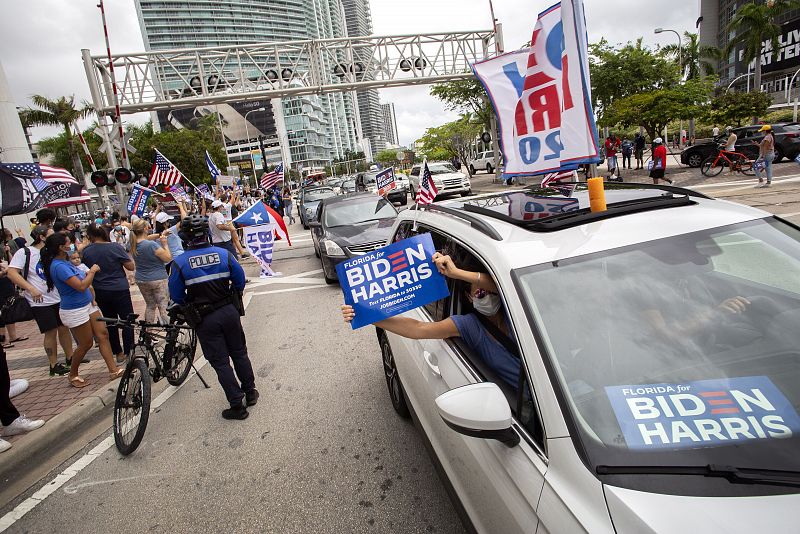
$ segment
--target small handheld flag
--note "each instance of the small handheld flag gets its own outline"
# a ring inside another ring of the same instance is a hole
[[[212,177],[212,181],[216,181],[217,178],[221,173],[217,167],[214,163],[210,155],[206,149],[205,155],[206,163],[209,171]]]
[[[417,204],[422,205],[431,204],[434,200],[438,193],[438,189],[434,182],[426,161],[424,161],[419,186],[415,200]]]
[[[232,221],[239,227],[245,227],[271,223],[276,225],[276,230],[280,236],[286,239],[288,244],[291,246],[291,241],[289,237],[287,228],[283,219],[279,214],[268,206],[262,201],[258,201]]]
[[[260,184],[262,188],[267,189],[271,188],[284,179],[284,165],[282,161],[271,172],[263,174],[260,180]]]
[[[151,170],[150,179],[148,185],[152,187],[161,184],[168,186],[176,185],[185,178],[182,173],[164,156],[156,148],[156,152],[152,169]]]

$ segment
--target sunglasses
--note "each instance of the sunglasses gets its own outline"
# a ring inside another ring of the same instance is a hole
[[[477,299],[481,299],[488,295],[493,294],[493,293],[481,288],[477,288],[473,293],[473,298]]]

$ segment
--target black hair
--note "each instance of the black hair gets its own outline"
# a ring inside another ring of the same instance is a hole
[[[48,225],[52,223],[57,217],[56,213],[53,209],[47,208],[43,208],[36,212],[36,217],[40,224],[44,225]]]
[[[66,235],[60,232],[56,232],[46,238],[45,244],[41,252],[41,262],[45,275],[48,291],[52,291],[54,287],[53,279],[50,272],[52,263],[58,254],[61,246],[67,243],[68,239]]]
[[[54,232],[62,232],[66,230],[67,230],[67,221],[64,219],[57,219],[53,224],[53,228]]]
[[[96,224],[97,223],[91,223],[86,230],[86,234],[90,241],[101,240],[101,241],[110,242],[110,239],[108,233],[105,228]]]

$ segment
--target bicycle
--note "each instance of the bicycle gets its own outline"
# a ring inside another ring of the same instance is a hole
[[[122,455],[127,456],[136,450],[142,441],[149,418],[151,395],[151,386],[148,374],[154,383],[165,377],[172,386],[179,386],[185,381],[194,365],[194,360],[197,344],[197,337],[194,329],[186,324],[178,313],[171,310],[172,322],[168,324],[150,323],[143,321],[137,321],[139,315],[131,314],[127,319],[109,318],[99,318],[104,322],[122,328],[139,328],[139,335],[119,384],[114,406],[113,419],[113,432],[116,447]],[[195,368],[196,373],[205,387],[210,387]],[[163,348],[157,345],[163,341]]]
[[[706,158],[702,163],[700,167],[702,174],[709,177],[717,176],[722,172],[723,168],[727,166],[733,171],[740,172],[746,175],[750,176],[754,175],[753,164],[753,160],[747,158],[745,154],[738,152],[734,152],[728,151],[718,148],[717,153]]]

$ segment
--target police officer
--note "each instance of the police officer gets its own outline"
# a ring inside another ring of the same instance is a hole
[[[248,417],[247,406],[254,406],[259,398],[252,367],[247,351],[245,335],[239,318],[243,313],[241,294],[245,286],[245,275],[243,269],[227,250],[210,244],[208,240],[208,218],[197,215],[190,215],[181,220],[181,233],[186,246],[185,253],[175,258],[169,279],[169,290],[171,299],[182,306],[188,323],[195,327],[204,355],[215,370],[231,407],[221,412],[224,419],[244,419]],[[232,370],[229,359],[234,361]]]

